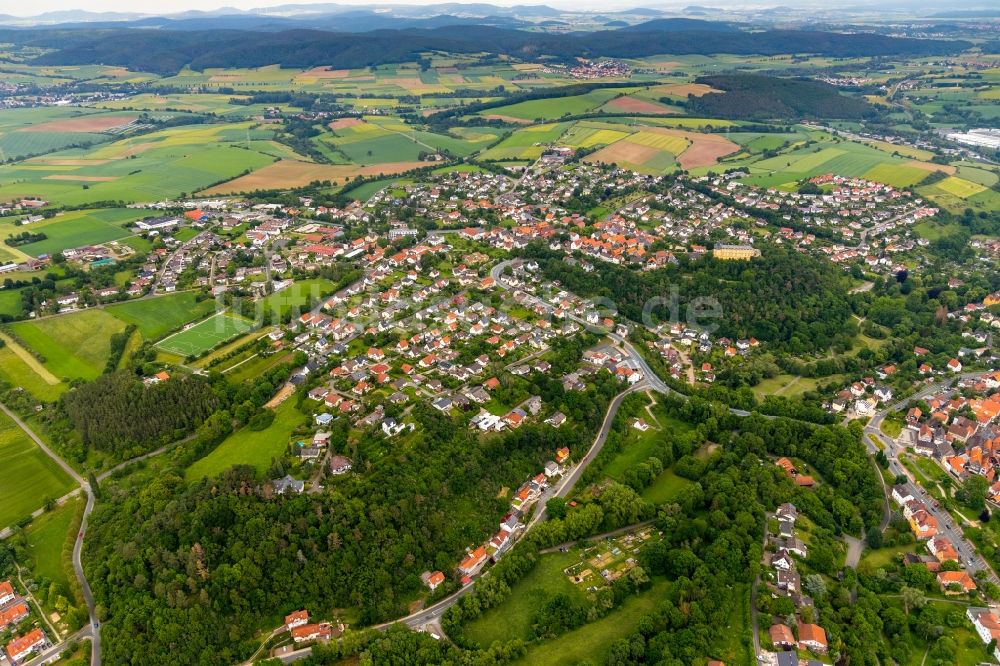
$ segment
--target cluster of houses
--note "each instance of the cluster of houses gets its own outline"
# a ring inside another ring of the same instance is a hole
[[[462,584],[467,585],[491,561],[496,562],[512,547],[517,537],[524,528],[521,519],[539,499],[545,489],[549,487],[550,480],[563,474],[564,468],[570,456],[569,448],[560,448],[555,453],[554,460],[547,462],[543,471],[522,484],[513,494],[509,511],[501,520],[498,531],[486,542],[468,551],[465,558],[459,563],[457,570]],[[445,579],[440,571],[428,575],[425,582],[432,590]]]
[[[297,648],[301,644],[320,642],[324,643],[343,635],[344,625],[340,623],[328,622],[311,622],[309,611],[304,609],[293,612],[285,617],[284,629],[289,632]]]
[[[6,644],[4,651],[6,659],[11,666],[17,666],[29,660],[31,656],[49,646],[49,641],[42,628],[34,627],[22,635],[16,636]],[[7,631],[29,617],[31,612],[26,600],[18,594],[9,580],[0,581],[0,632]]]
[[[946,594],[966,594],[977,590],[976,583],[964,568],[959,552],[948,537],[939,534],[939,523],[937,518],[923,500],[914,496],[906,487],[897,485],[891,490],[891,497],[900,507],[915,537],[925,543],[929,555],[907,554],[904,563],[908,565],[917,564],[924,566],[936,575],[941,591]],[[942,568],[948,561],[958,565],[957,571],[955,566]]]
[[[799,515],[796,507],[788,502],[778,507],[774,514],[778,527],[777,534],[768,534],[768,543],[764,553],[764,566],[773,572],[765,584],[769,593],[774,597],[786,597],[792,600],[797,612],[806,607],[815,611],[813,600],[802,592],[801,580],[794,557],[804,558],[808,556],[807,544],[796,537],[795,523]],[[798,619],[795,635],[790,627],[779,622],[769,627],[769,635],[776,650],[781,651],[801,649],[817,654],[825,654],[829,648],[824,628],[818,625]]]
[[[1000,373],[992,372],[976,377],[965,377],[957,385],[966,390],[966,395],[948,393],[930,397],[924,401],[931,411],[926,414],[917,406],[910,407],[905,417],[905,425],[899,439],[916,453],[933,459],[957,480],[964,480],[973,475],[983,475],[989,483],[988,499],[1000,503],[1000,426],[997,422],[1000,412]]]

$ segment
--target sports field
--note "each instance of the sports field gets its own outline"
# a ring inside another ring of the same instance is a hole
[[[3,470],[3,481],[0,485],[0,528],[7,527],[43,506],[46,499],[57,499],[74,488],[73,480],[53,461],[11,420],[4,414],[0,413],[0,464]]]
[[[10,328],[28,349],[42,356],[44,367],[58,378],[71,378],[94,379],[102,373],[110,352],[110,336],[125,329],[125,323],[103,310],[90,309],[68,314],[10,324]]]
[[[155,340],[186,323],[205,317],[215,309],[216,304],[213,298],[198,300],[194,292],[181,292],[153,298],[124,302],[108,306],[105,310],[127,323],[135,324],[143,337],[148,340]]]
[[[167,352],[185,356],[195,356],[253,328],[252,322],[237,316],[219,313],[187,329],[170,336],[160,341],[156,346]]]

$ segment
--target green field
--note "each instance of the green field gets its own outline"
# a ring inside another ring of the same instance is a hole
[[[334,283],[325,279],[318,278],[298,281],[286,288],[276,292],[260,300],[257,309],[258,313],[270,312],[274,317],[279,319],[291,310],[300,310],[319,300],[332,294],[335,288]]]
[[[166,338],[158,343],[158,347],[168,352],[184,356],[197,355],[222,343],[253,328],[253,323],[243,318],[228,314],[220,313],[200,322],[189,328]]]
[[[43,233],[48,237],[44,240],[20,246],[16,249],[33,257],[45,254],[54,254],[66,249],[102,243],[123,238],[134,233],[122,226],[126,223],[143,218],[144,212],[125,209],[99,209],[91,210],[72,211],[26,226],[17,227],[10,223],[0,223],[0,239],[25,231],[36,233]]]
[[[273,458],[280,457],[285,450],[294,429],[306,423],[306,417],[295,408],[295,399],[288,399],[276,409],[274,422],[266,429],[259,431],[241,430],[232,434],[210,453],[190,466],[185,473],[185,478],[190,481],[206,477],[212,477],[237,464],[252,465],[261,474],[268,469]]]
[[[543,145],[552,143],[559,139],[569,125],[568,123],[550,123],[525,128],[516,131],[499,143],[483,153],[479,158],[485,160],[504,160],[537,159],[543,152]]]
[[[21,359],[9,346],[0,347],[0,378],[14,386],[23,388],[39,401],[54,402],[68,387],[63,383],[49,384]]]
[[[567,115],[574,115],[583,114],[595,110],[611,99],[623,93],[633,92],[637,89],[621,88],[617,89],[599,89],[580,95],[565,97],[531,100],[490,109],[481,113],[485,116],[494,115],[506,116],[530,120],[552,120]]]
[[[32,155],[39,155],[79,144],[93,144],[111,140],[110,135],[99,132],[77,131],[43,131],[31,130],[31,126],[86,117],[103,116],[120,119],[126,124],[138,114],[107,113],[96,110],[77,107],[35,107],[0,110],[0,161],[23,158]]]
[[[68,493],[74,486],[72,479],[53,461],[7,416],[0,412],[0,463],[3,467],[4,482],[0,486],[0,528],[8,526],[25,517],[43,506],[46,499],[56,499]]]
[[[62,554],[69,532],[75,521],[76,515],[82,509],[83,499],[74,497],[61,506],[36,518],[25,530],[30,554],[34,561],[33,577],[41,576],[60,585],[65,595],[69,597],[70,584],[69,573],[63,566]]]
[[[591,663],[604,663],[612,645],[617,639],[626,638],[636,630],[642,617],[654,611],[659,605],[663,595],[668,589],[669,583],[661,581],[653,585],[651,589],[628,598],[606,617],[564,634],[555,639],[531,646],[525,657],[514,663],[526,665],[533,664],[544,664],[548,666],[568,666],[587,661]]]
[[[579,561],[579,552],[572,551],[568,553],[554,553],[541,556],[534,568],[514,585],[510,595],[503,603],[463,626],[462,631],[465,637],[487,648],[494,640],[504,641],[513,639],[530,640],[532,636],[531,621],[536,611],[544,605],[547,600],[560,593],[566,594],[575,599],[581,599],[583,594],[563,572],[564,568]]]
[[[136,325],[144,338],[148,340],[155,340],[189,322],[206,317],[215,309],[216,301],[210,298],[198,301],[194,292],[180,292],[154,298],[124,302],[108,306],[107,311],[127,323]]]
[[[13,164],[0,166],[0,201],[27,196],[37,196],[59,204],[78,205],[107,200],[150,201],[191,193],[272,163],[275,157],[246,148],[244,136],[249,123],[235,123],[227,125],[194,125],[174,127],[138,137],[119,140],[96,148],[67,150]]]
[[[13,323],[10,328],[26,347],[44,358],[43,365],[57,377],[94,379],[102,373],[110,351],[110,335],[124,330],[125,324],[103,310],[91,309],[69,314],[49,317],[38,320]]]

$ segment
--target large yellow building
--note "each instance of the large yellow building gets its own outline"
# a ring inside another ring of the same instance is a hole
[[[716,244],[713,249],[713,257],[722,260],[748,260],[760,256],[761,251],[749,245],[736,245]]]

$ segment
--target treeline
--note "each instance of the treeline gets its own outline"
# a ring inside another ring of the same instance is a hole
[[[709,116],[736,119],[786,119],[819,118],[858,119],[874,113],[875,109],[863,99],[841,94],[836,87],[826,83],[806,78],[781,78],[755,74],[731,74],[699,77],[696,81],[725,92],[689,97],[686,107],[691,113]]]
[[[195,376],[174,378],[148,386],[129,371],[119,371],[104,375],[93,382],[81,385],[66,393],[61,399],[60,407],[85,445],[124,458],[144,453],[178,438],[197,427],[219,407],[222,401],[205,379]]]

